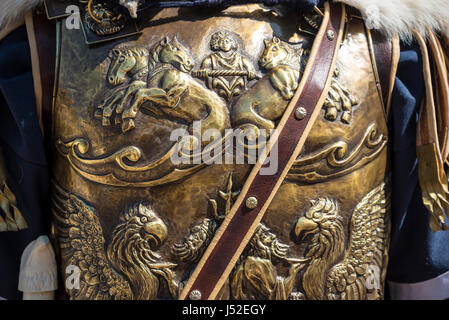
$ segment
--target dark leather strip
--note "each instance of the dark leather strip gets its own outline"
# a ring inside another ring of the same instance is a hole
[[[372,37],[373,47],[381,88],[384,104],[386,104],[388,99],[390,83],[390,76],[392,64],[392,40],[379,32],[374,30],[371,31]]]
[[[308,78],[304,79],[305,85],[296,105],[289,114],[282,117],[288,117],[284,127],[280,129],[278,140],[278,169],[274,175],[261,175],[260,171],[255,177],[246,194],[245,199],[252,196],[258,198],[258,206],[253,209],[248,209],[243,201],[212,250],[198,274],[186,296],[188,298],[192,290],[199,290],[201,294],[201,299],[208,299],[240,246],[248,231],[258,216],[261,209],[267,202],[282,174],[293,154],[303,134],[315,108],[322,108],[317,104],[326,85],[334,55],[337,49],[337,38],[340,28],[342,13],[342,5],[330,3],[330,18],[326,30],[334,32],[335,37],[333,41],[324,36],[322,41],[319,45],[318,53]],[[307,109],[307,116],[299,122],[295,117],[295,111],[299,106]]]
[[[42,119],[44,130],[44,137],[46,141],[46,145],[50,145],[49,141],[51,133],[52,113],[53,93],[55,77],[56,55],[56,23],[47,19],[47,17],[44,11],[35,10],[33,17],[34,28],[36,39],[39,62],[39,67],[41,75],[42,99]]]

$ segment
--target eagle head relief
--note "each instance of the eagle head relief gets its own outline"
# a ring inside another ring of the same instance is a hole
[[[170,295],[177,298],[179,286],[175,279],[174,268],[178,265],[166,261],[157,252],[166,240],[168,233],[167,226],[151,207],[144,201],[135,202],[129,206],[121,213],[119,222],[113,231],[110,243],[106,243],[101,222],[96,209],[85,200],[80,197],[65,190],[54,182],[54,191],[52,196],[55,231],[60,242],[67,244],[61,248],[61,254],[66,261],[66,265],[71,265],[79,269],[79,285],[72,288],[66,284],[66,290],[71,299],[79,300],[90,299],[102,300],[117,299],[141,299],[150,300],[156,298],[160,287],[161,280],[166,281]]]
[[[303,277],[303,288],[308,299],[329,299],[333,300],[348,299],[366,299],[370,294],[370,299],[382,299],[382,291],[380,287],[367,285],[367,279],[372,275],[380,281],[380,275],[372,274],[376,269],[380,270],[386,263],[387,253],[390,197],[387,191],[389,184],[389,178],[363,197],[352,211],[347,239],[344,232],[343,219],[339,213],[340,209],[336,201],[323,198],[312,202],[312,206],[303,217],[299,218],[294,229],[296,236],[303,242],[307,236],[311,235],[305,254],[311,261]]]
[[[159,278],[154,272],[153,268],[162,269],[164,268],[160,255],[156,252],[165,241],[167,237],[167,228],[164,223],[147,203],[141,201],[130,205],[122,214],[120,218],[120,222],[114,229],[112,240],[107,249],[107,256],[113,267],[125,276],[129,282],[132,291],[138,293],[137,299],[147,299],[150,297],[156,297],[159,286]],[[171,267],[168,263],[166,267]]]
[[[311,201],[312,207],[308,209],[304,216],[298,219],[294,231],[300,242],[310,238],[309,242],[306,248],[305,257],[311,259],[310,265],[305,272],[303,278],[303,287],[308,299],[324,299],[326,274],[330,266],[334,264],[344,251],[345,239],[343,223],[342,218],[339,214],[339,206],[335,201],[325,198]]]

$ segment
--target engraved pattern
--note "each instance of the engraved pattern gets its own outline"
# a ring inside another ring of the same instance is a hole
[[[226,130],[234,127],[258,137],[264,129],[274,129],[297,89],[306,66],[312,37],[302,37],[290,20],[250,6],[240,6],[225,14],[208,19],[189,10],[183,11],[188,19],[174,19],[177,10],[163,10],[156,16],[148,16],[140,37],[116,45],[91,47],[84,74],[78,74],[79,66],[72,57],[84,57],[86,46],[81,40],[74,44],[64,29],[60,86],[55,107],[55,141],[58,154],[54,173],[70,191],[55,186],[53,205],[56,232],[63,268],[71,264],[81,267],[81,288],[67,291],[72,299],[163,299],[176,298],[231,208],[251,169],[250,165],[207,163],[202,161],[214,146],[207,147],[194,133],[203,133],[208,129],[218,129],[222,136],[213,143],[221,146],[222,156],[226,151]],[[387,197],[383,186],[364,198],[360,190],[352,192],[363,199],[349,218],[350,212],[341,214],[341,208],[354,201],[345,192],[378,179],[374,175],[385,168],[386,130],[379,99],[367,99],[378,93],[370,79],[372,70],[369,58],[362,55],[359,65],[345,63],[355,56],[354,52],[369,52],[359,43],[343,42],[348,55],[338,59],[341,70],[336,69],[319,123],[323,132],[313,131],[304,153],[295,162],[287,178],[292,182],[282,186],[225,284],[221,297],[235,299],[341,299],[382,296],[378,291],[366,290],[365,285],[372,264],[384,268],[387,251]],[[298,220],[298,204],[317,196],[316,190],[322,190],[319,196],[333,195],[333,199],[317,199],[303,220]],[[187,129],[187,136],[176,142],[169,142],[168,131],[175,128]],[[312,35],[319,24],[320,14],[305,18]],[[351,183],[344,186],[329,181],[359,169],[364,168],[347,178]],[[237,144],[244,144],[244,157],[249,158],[249,148],[264,148],[263,144],[253,145],[235,137]],[[220,32],[216,39],[224,43],[209,48],[207,41]],[[161,217],[144,202],[137,200],[150,198]],[[347,77],[357,70],[362,75],[357,83]],[[177,165],[170,160],[175,153],[186,160]],[[358,99],[363,100],[360,112],[351,113]],[[231,170],[235,175],[235,186],[231,174],[226,184],[222,180]],[[97,202],[105,192],[111,201]],[[365,35],[364,31],[353,27],[350,32]],[[111,220],[118,215],[121,222],[111,226]],[[203,121],[199,130],[193,126],[196,120]],[[186,26],[198,27],[198,33],[192,33]],[[81,126],[67,126],[67,118]],[[373,168],[362,167],[375,160]],[[356,99],[345,85],[358,94]],[[322,188],[312,183],[325,182]],[[259,66],[262,77],[254,72]],[[322,144],[324,134],[329,144]],[[262,43],[260,35],[269,37]],[[365,238],[372,242],[364,247]],[[359,117],[366,112],[369,117]]]

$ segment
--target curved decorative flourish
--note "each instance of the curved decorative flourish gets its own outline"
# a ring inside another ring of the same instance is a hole
[[[66,158],[74,170],[83,177],[91,181],[105,185],[124,187],[128,186],[139,187],[152,187],[176,181],[195,173],[209,164],[222,160],[223,155],[235,146],[229,141],[235,136],[229,130],[222,139],[217,139],[203,148],[199,148],[199,140],[194,136],[186,135],[158,159],[148,163],[144,163],[141,149],[135,146],[127,146],[111,154],[92,157],[86,156],[90,149],[90,144],[88,140],[83,138],[78,138],[65,142],[61,139],[56,140],[56,148],[61,155]],[[245,141],[237,135],[237,145]],[[254,146],[243,144],[245,151]]]
[[[379,133],[376,124],[371,124],[366,131],[360,142],[350,151],[347,142],[341,141],[333,143],[317,153],[300,157],[296,160],[287,176],[287,180],[298,182],[315,183],[342,176],[354,171],[370,162],[380,154],[387,144],[387,138],[383,133]]]
[[[134,146],[128,146],[121,149],[111,155],[106,155],[94,158],[86,158],[85,156],[89,149],[90,144],[86,139],[78,138],[65,143],[60,139],[56,142],[56,146],[59,153],[68,160],[73,169],[83,177],[91,181],[106,185],[124,187],[132,185],[134,187],[152,187],[175,181],[190,175],[206,165],[203,163],[196,164],[195,159],[202,156],[195,154],[186,159],[182,152],[182,143],[176,144],[158,160],[141,165],[142,153],[138,147]],[[171,161],[171,157],[177,150],[180,155],[180,159],[185,159],[187,164],[182,164],[176,165]]]

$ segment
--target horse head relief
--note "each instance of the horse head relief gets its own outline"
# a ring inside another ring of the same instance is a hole
[[[230,127],[229,115],[225,102],[212,91],[207,89],[193,78],[190,74],[194,65],[194,60],[189,51],[174,36],[171,40],[166,36],[151,49],[140,46],[116,48],[112,50],[111,62],[107,75],[108,84],[115,86],[113,91],[107,93],[103,101],[96,109],[95,116],[102,120],[103,127],[113,124],[121,124],[122,132],[125,133],[135,128],[135,119],[141,109],[149,112],[153,115],[166,117],[171,120],[188,124],[191,132],[191,123],[201,120],[201,133],[208,129],[215,129],[223,133],[224,129]]]
[[[231,112],[231,119],[234,127],[250,123],[261,129],[274,129],[276,120],[280,119],[294,93],[298,86],[303,71],[307,62],[308,54],[308,50],[301,47],[296,49],[294,46],[275,37],[271,40],[264,40],[265,48],[259,60],[259,65],[269,72],[250,89],[239,98],[234,105]]]

